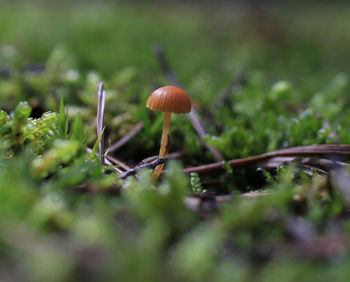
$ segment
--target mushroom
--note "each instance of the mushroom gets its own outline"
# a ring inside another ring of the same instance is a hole
[[[146,102],[146,106],[152,110],[157,111],[164,111],[163,127],[159,157],[160,159],[165,157],[168,151],[168,138],[170,125],[171,113],[181,114],[184,113],[189,113],[191,110],[191,100],[187,93],[183,90],[178,87],[174,86],[164,86],[154,91],[149,97]],[[153,176],[155,180],[158,178],[162,171],[164,164],[159,164],[155,169]]]

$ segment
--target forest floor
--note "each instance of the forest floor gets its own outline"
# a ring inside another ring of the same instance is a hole
[[[349,75],[350,71],[350,5],[345,3],[308,5],[252,6],[207,6],[149,2],[141,4],[115,4],[107,2],[50,2],[2,2],[0,15],[0,281],[9,281],[138,281],[347,281],[350,264],[350,170],[348,166],[350,151]],[[185,89],[192,100],[192,114],[172,115],[169,154],[166,159],[157,159],[164,115],[146,108],[146,100],[154,90],[165,85],[178,85]],[[152,169],[161,162],[165,162],[165,169],[159,180],[152,179]]]

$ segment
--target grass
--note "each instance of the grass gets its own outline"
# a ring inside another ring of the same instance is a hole
[[[225,173],[208,177],[184,174],[181,168],[214,162],[212,156],[202,145],[189,120],[183,115],[173,116],[171,127],[173,145],[171,151],[183,153],[178,161],[168,161],[166,172],[158,183],[152,183],[151,170],[141,170],[136,178],[132,177],[123,182],[111,165],[101,166],[97,156],[85,150],[96,146],[95,122],[98,84],[103,80],[106,91],[106,125],[107,146],[118,141],[140,121],[144,122],[144,128],[122,148],[111,155],[133,166],[145,158],[158,154],[162,116],[147,109],[144,104],[152,90],[169,83],[159,68],[152,52],[153,43],[162,43],[171,65],[190,94],[208,132],[205,141],[220,150],[226,160],[251,156],[294,146],[325,144],[350,144],[349,79],[350,64],[347,55],[349,45],[348,4],[288,5],[274,6],[257,15],[245,7],[207,6],[176,4],[134,4],[103,2],[80,3],[3,2],[0,13],[0,182],[0,280],[57,281],[87,280],[158,281],[328,281],[346,281],[349,264],[349,216],[348,168],[308,174],[300,162],[267,168],[263,165],[232,169],[226,165]],[[238,69],[243,69],[244,82],[226,90]],[[213,196],[232,195],[232,200],[215,205]],[[225,104],[218,106],[220,97],[227,90],[229,95]],[[252,197],[246,192],[255,192],[261,197]],[[187,204],[200,200],[200,205]]]

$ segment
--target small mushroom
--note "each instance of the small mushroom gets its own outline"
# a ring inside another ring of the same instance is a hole
[[[161,145],[159,154],[159,158],[165,158],[168,150],[168,138],[170,126],[171,113],[181,114],[184,113],[189,113],[191,110],[191,100],[187,93],[183,90],[175,86],[164,86],[154,91],[149,97],[146,102],[146,106],[152,110],[157,111],[164,111],[163,130],[161,140]],[[158,178],[162,171],[164,164],[161,164],[156,167],[153,175],[155,180]]]

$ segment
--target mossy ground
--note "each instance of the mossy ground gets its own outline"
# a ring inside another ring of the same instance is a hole
[[[160,70],[152,52],[154,43],[162,44],[171,65],[190,94],[208,132],[205,141],[219,149],[226,160],[251,156],[288,147],[317,144],[350,144],[349,76],[350,24],[350,7],[347,3],[272,6],[262,10],[253,10],[243,6],[210,6],[175,4],[131,4],[104,2],[75,3],[1,2],[0,17],[0,212],[0,280],[28,281],[113,280],[117,277],[121,281],[297,281],[346,281],[350,265],[349,246],[349,176],[345,170],[323,175],[307,176],[297,163],[267,171],[254,167],[230,170],[218,176],[202,179],[182,173],[182,168],[214,162],[212,155],[205,149],[187,117],[183,115],[174,116],[171,123],[172,152],[183,152],[179,160],[167,163],[167,171],[159,182],[153,184],[150,170],[141,171],[137,179],[132,178],[123,184],[123,191],[118,190],[122,183],[111,166],[103,167],[95,155],[86,151],[97,143],[95,123],[98,85],[103,80],[107,96],[105,108],[107,147],[119,140],[139,122],[144,121],[144,128],[122,148],[111,155],[133,166],[145,158],[158,154],[162,116],[147,109],[144,103],[153,89],[170,83]],[[219,205],[216,210],[204,208],[194,212],[183,204],[186,197],[205,193],[234,195],[232,200]],[[239,69],[245,78],[233,88],[227,87]],[[244,192],[264,191],[264,197],[240,197]],[[226,91],[228,97],[223,104],[220,99]]]

